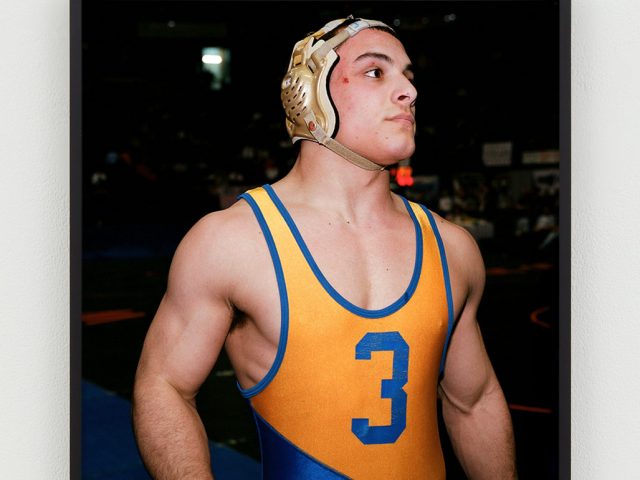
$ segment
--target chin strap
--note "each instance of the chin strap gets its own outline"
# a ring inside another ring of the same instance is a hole
[[[377,164],[356,153],[327,135],[315,119],[315,115],[311,112],[308,112],[304,119],[309,130],[317,142],[344,158],[355,165],[366,170],[375,171],[383,171],[386,167]]]

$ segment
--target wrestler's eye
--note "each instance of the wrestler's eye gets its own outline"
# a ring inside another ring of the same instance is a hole
[[[382,75],[382,71],[380,68],[376,67],[377,68],[373,68],[365,72],[365,76],[367,76],[373,78],[380,78]]]

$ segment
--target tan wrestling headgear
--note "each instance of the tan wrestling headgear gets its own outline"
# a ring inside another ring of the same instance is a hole
[[[393,32],[389,26],[379,21],[350,17],[329,22],[324,27],[295,44],[287,72],[281,84],[281,98],[286,114],[286,127],[293,143],[305,139],[319,143],[356,165],[367,170],[382,170],[385,168],[354,152],[333,139],[337,132],[338,116],[329,94],[329,75],[339,56],[334,49],[364,29],[375,27],[381,27]]]

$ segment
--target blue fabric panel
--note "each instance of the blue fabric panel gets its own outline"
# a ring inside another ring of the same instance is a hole
[[[280,434],[255,412],[254,413],[260,439],[262,458],[263,479],[284,480],[333,480],[349,478],[328,467],[298,448]]]

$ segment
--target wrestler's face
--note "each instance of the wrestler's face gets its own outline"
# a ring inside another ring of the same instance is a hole
[[[340,58],[330,77],[330,93],[339,116],[338,132],[335,139],[349,148],[380,165],[389,165],[410,157],[415,149],[415,103],[417,92],[412,82],[413,78],[410,61],[401,42],[390,34],[379,30],[366,29],[345,42],[337,49]]]

